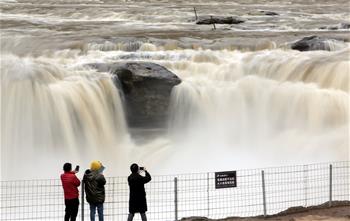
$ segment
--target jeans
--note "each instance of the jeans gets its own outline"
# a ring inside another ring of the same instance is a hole
[[[104,220],[103,215],[103,205],[102,203],[98,204],[94,204],[90,203],[90,219],[91,221],[95,221],[95,217],[96,209],[97,207],[99,221],[103,221]]]
[[[78,213],[79,201],[79,199],[77,198],[75,199],[67,199],[65,200],[65,204],[66,208],[65,209],[65,215],[64,220],[67,221],[75,221]]]
[[[141,217],[141,220],[143,221],[147,221],[147,218],[145,213],[140,213]],[[126,221],[132,221],[134,216],[134,213],[129,213],[128,218],[128,220]]]

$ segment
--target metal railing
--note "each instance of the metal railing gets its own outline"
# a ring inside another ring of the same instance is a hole
[[[350,165],[349,161],[295,166],[277,167],[262,169],[237,170],[237,188],[215,189],[215,173],[184,174],[171,176],[153,176],[151,182],[146,185],[148,208],[147,216],[149,220],[177,220],[184,217],[199,216],[214,218],[222,218],[230,216],[238,216],[245,217],[250,216],[275,214],[290,207],[301,206],[312,206],[322,204],[326,202],[331,206],[333,201],[350,201]],[[12,181],[1,181],[1,195],[0,220],[62,220],[64,213],[64,206],[63,191],[60,180],[34,180]],[[106,180],[106,201],[104,205],[105,220],[127,220],[128,208],[129,190],[126,177],[111,177]],[[80,204],[79,219],[89,220],[89,210],[86,202]],[[136,214],[135,220],[141,220]]]

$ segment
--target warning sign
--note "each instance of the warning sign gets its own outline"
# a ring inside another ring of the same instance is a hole
[[[237,186],[236,171],[225,171],[223,172],[215,172],[215,188],[218,189],[223,188],[227,188],[236,187]]]

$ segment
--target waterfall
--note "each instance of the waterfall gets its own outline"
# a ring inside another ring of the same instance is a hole
[[[174,71],[183,78],[204,77],[213,80],[230,81],[234,81],[244,76],[251,75],[255,75],[264,78],[272,79],[281,82],[287,81],[290,82],[296,82],[313,83],[322,88],[337,89],[349,92],[350,60],[349,62],[350,53],[350,49],[348,48],[343,50],[334,52],[319,51],[311,52],[302,52],[287,50],[267,50],[256,52],[226,51],[228,50],[216,51],[207,50],[197,51],[186,50],[185,55],[185,59],[174,61],[161,61],[162,64]]]
[[[41,58],[18,57],[13,55],[3,55],[1,61],[1,116],[2,176],[8,178],[19,177],[13,173],[21,171],[22,174],[30,173],[36,163],[38,167],[51,166],[50,161],[54,159],[59,162],[74,159],[75,163],[81,159],[90,160],[110,156],[118,160],[118,154],[122,154],[118,146],[127,136],[127,130],[121,100],[118,92],[109,75],[105,73],[98,73],[92,70],[82,70],[64,67]]]
[[[337,136],[347,141],[347,128],[349,105],[348,94],[341,91],[328,91],[311,85],[284,83],[280,83],[270,80],[260,79],[254,76],[248,76],[231,83],[223,82],[209,83],[204,80],[200,81],[191,80],[183,83],[175,88],[173,92],[171,111],[172,109],[171,130],[175,133],[179,133],[183,136],[193,138],[193,132],[199,135],[201,140],[207,140],[216,143],[225,140],[228,145],[238,144],[242,142],[253,142],[255,146],[262,145],[261,141],[268,141],[279,138],[275,135],[284,135],[289,132],[297,133],[306,141],[313,136],[320,135],[320,139],[327,139],[326,135],[338,131]],[[282,145],[290,145],[292,141]],[[338,145],[332,145],[335,149]]]
[[[33,177],[33,163],[39,167],[49,167],[43,171],[42,177],[52,177],[52,171],[59,171],[58,167],[66,161],[76,162],[86,166],[91,160],[99,159],[112,169],[106,171],[111,175],[120,175],[128,172],[127,166],[133,162],[138,162],[156,173],[202,172],[228,169],[338,160],[346,160],[348,155],[349,139],[349,49],[331,52],[326,51],[304,52],[277,49],[252,52],[221,50],[164,50],[151,47],[155,50],[118,51],[97,49],[85,49],[84,54],[74,49],[44,51],[40,57],[3,54],[1,61],[1,113],[2,177],[8,179],[24,176]],[[123,61],[153,61],[168,68],[182,79],[182,83],[172,89],[168,134],[163,131],[147,133],[139,139],[129,139],[121,98],[109,74],[85,68],[83,64],[89,63]]]
[[[268,165],[272,163],[280,164],[313,161],[346,160],[348,156],[349,138],[349,62],[348,58],[349,50],[334,53],[324,52],[303,53],[277,50],[250,53],[234,52],[213,52],[209,51],[195,52],[186,60],[174,62],[161,62],[182,76],[183,82],[174,88],[172,93],[169,124],[170,134],[178,150],[173,157],[182,161],[183,165],[195,164],[201,171],[210,170],[212,164],[219,168],[226,169],[225,165]],[[185,156],[196,156],[196,160],[189,158]],[[182,169],[187,170],[185,165]]]

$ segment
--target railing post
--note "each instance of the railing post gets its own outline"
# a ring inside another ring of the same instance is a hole
[[[174,210],[175,216],[175,221],[179,220],[178,219],[178,185],[177,187],[178,180],[176,176],[174,179],[174,198],[175,208],[174,206],[175,212]]]
[[[309,168],[308,170],[308,165],[304,165],[303,167],[304,177],[304,203],[305,205],[303,206],[307,207],[308,199],[308,172]]]
[[[329,167],[329,207],[333,206],[332,205],[332,164],[330,164]]]
[[[264,170],[261,171],[262,181],[262,185],[263,201],[263,212],[265,218],[266,216],[266,194],[265,185],[265,181]]]
[[[210,195],[210,191],[209,187],[210,189],[209,183],[210,185],[209,178],[209,171],[207,174],[207,216],[209,219],[210,211],[210,197],[209,193]]]
[[[83,180],[81,183],[82,184],[81,187],[81,221],[84,221],[84,201],[85,187],[84,189],[85,185]]]
[[[115,191],[115,177],[114,177],[110,180],[112,180],[112,202],[115,203],[115,197],[114,199]],[[113,219],[112,220],[114,221],[115,219],[114,220],[115,216],[115,210],[114,212],[115,208],[113,205],[112,212],[113,216],[112,214]]]

